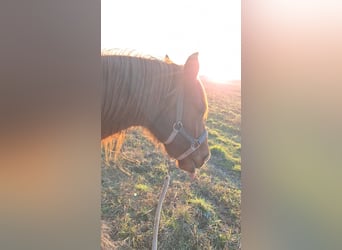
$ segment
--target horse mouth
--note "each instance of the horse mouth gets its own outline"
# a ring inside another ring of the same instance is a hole
[[[178,164],[179,168],[185,171],[189,174],[190,179],[194,180],[195,179],[195,175],[196,169],[200,168],[202,166],[197,165],[195,161],[191,158],[186,161],[182,160],[177,162],[179,163]]]
[[[176,164],[179,168],[188,173],[191,180],[193,180],[195,179],[196,169],[198,169],[205,165],[209,160],[211,155],[209,151],[209,149],[207,154],[203,154],[203,152],[199,156],[198,154],[194,155],[192,154],[185,158],[181,160],[177,160],[177,164]]]

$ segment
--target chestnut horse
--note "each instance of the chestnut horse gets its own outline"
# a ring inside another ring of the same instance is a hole
[[[194,53],[189,57],[184,65],[174,64],[167,56],[164,61],[153,57],[144,56],[125,51],[108,50],[102,52],[101,58],[102,74],[103,78],[101,87],[102,91],[101,122],[101,138],[103,142],[121,133],[126,129],[133,126],[141,126],[148,130],[150,135],[159,142],[163,144],[165,149],[169,156],[176,159],[178,167],[193,175],[196,168],[200,168],[211,157],[207,141],[208,134],[205,125],[208,108],[206,94],[203,86],[198,77],[199,68],[198,53]]]

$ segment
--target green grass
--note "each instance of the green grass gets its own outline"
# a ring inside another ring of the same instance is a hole
[[[241,118],[241,98],[239,85],[216,85],[207,83],[205,87],[207,92],[209,105],[209,112],[207,124],[209,135],[209,144],[212,156],[208,163],[197,172],[197,180],[192,182],[184,171],[177,169],[172,161],[166,156],[145,137],[139,128],[130,129],[122,149],[122,153],[115,162],[111,161],[109,167],[102,163],[102,187],[101,198],[102,220],[108,227],[108,239],[119,249],[151,249],[154,217],[159,196],[167,171],[171,176],[171,181],[163,205],[159,230],[158,249],[239,249],[241,236],[240,219],[241,189],[240,179],[241,173],[241,138],[240,134]],[[171,166],[168,170],[167,164]]]
[[[211,204],[207,202],[204,198],[200,198],[196,197],[197,198],[193,198],[187,201],[189,202],[189,203],[194,205],[201,209],[203,212],[208,213],[213,213],[213,209]]]
[[[137,184],[136,183],[135,188],[139,191],[147,192],[151,190],[152,189],[148,186],[144,184]]]

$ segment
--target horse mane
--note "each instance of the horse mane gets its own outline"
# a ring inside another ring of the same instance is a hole
[[[103,78],[102,81],[102,96],[101,119],[101,129],[111,135],[105,138],[101,137],[101,143],[104,148],[107,163],[111,154],[115,159],[120,150],[125,138],[127,124],[135,126],[142,124],[133,124],[137,120],[143,124],[153,121],[158,113],[161,107],[165,106],[166,96],[175,90],[179,81],[179,72],[182,70],[183,66],[168,62],[161,59],[140,53],[134,50],[111,49],[101,51],[101,58]],[[154,143],[158,144],[157,140],[145,128],[145,133]]]
[[[163,62],[165,62],[164,58],[161,58],[155,57],[151,55],[145,54],[134,49],[124,49],[114,48],[112,49],[102,49],[101,52],[101,56],[111,56],[109,55],[118,56],[125,56],[130,57],[147,59],[151,60],[155,60]]]

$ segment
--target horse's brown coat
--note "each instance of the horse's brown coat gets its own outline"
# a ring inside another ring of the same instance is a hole
[[[204,121],[207,110],[207,102],[204,88],[197,78],[198,70],[198,64],[197,53],[189,58],[184,66],[175,64],[168,58],[167,62],[151,57],[147,57],[136,55],[132,52],[112,51],[104,51],[101,57],[102,74],[103,78],[101,83],[102,95],[101,120],[101,138],[102,142],[110,141],[114,138],[123,138],[125,129],[134,126],[141,126],[149,130],[152,135],[159,142],[165,140],[172,130],[172,126],[175,121],[175,113],[178,89],[182,89],[185,95],[184,104],[184,111],[183,122],[188,131],[195,137],[204,130]],[[180,167],[190,172],[194,172],[194,167],[200,167],[205,161],[209,154],[208,146],[206,142],[199,150],[180,162],[178,163]],[[186,148],[185,141],[179,138],[165,150],[172,156],[184,148]],[[117,149],[120,147],[122,140],[116,142]]]

